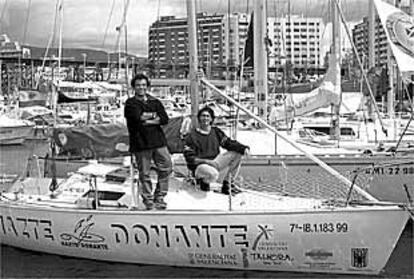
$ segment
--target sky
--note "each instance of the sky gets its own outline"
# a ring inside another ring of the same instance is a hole
[[[108,51],[116,51],[118,33],[115,28],[120,25],[122,21],[125,3],[129,2],[126,18],[128,39],[128,52],[140,56],[147,56],[148,34],[149,26],[161,16],[173,15],[180,17],[186,17],[186,0],[63,0],[63,17],[62,40],[64,47],[102,49]],[[0,0],[0,34],[6,33],[13,40],[18,41],[24,45],[46,47],[50,39],[54,47],[58,47],[58,30],[53,37],[54,16],[57,0]],[[253,0],[196,0],[197,12],[217,13],[238,12],[251,12]],[[291,13],[312,17],[323,17],[328,24],[328,0],[291,0]],[[368,14],[368,0],[341,0],[341,6],[347,20],[352,24],[359,22]],[[268,16],[276,16],[287,13],[288,0],[267,0]],[[329,36],[330,32],[324,32],[326,41]],[[124,34],[120,41],[124,43]]]

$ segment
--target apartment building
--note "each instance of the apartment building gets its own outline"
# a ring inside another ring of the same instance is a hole
[[[268,18],[267,22],[268,26],[268,36],[271,42],[271,46],[269,48],[269,67],[281,67],[284,61],[288,61],[296,67],[301,68],[317,68],[321,66],[323,61],[321,51],[321,37],[324,26],[322,18],[313,18],[296,15],[292,15],[292,16]]]
[[[375,28],[374,39],[374,52],[375,66],[380,67],[385,67],[387,64],[387,62],[389,51],[386,34],[383,27],[381,21],[377,15],[375,18],[374,30]],[[353,42],[358,52],[359,57],[363,63],[365,68],[367,68],[369,64],[368,57],[369,56],[368,49],[368,17],[364,17],[361,23],[355,25],[352,31]],[[410,12],[410,6],[401,6],[400,9],[409,15]]]
[[[226,77],[226,72],[240,64],[240,53],[247,35],[248,23],[248,19],[246,15],[237,13],[229,15],[208,15],[200,12],[197,17],[198,49],[198,57],[200,66],[208,77],[217,79]],[[188,45],[188,31],[187,18],[177,18],[174,16],[164,16],[152,24],[149,30],[148,57],[149,63],[155,66],[154,73],[155,77],[181,77],[186,74],[188,67],[189,60]]]
[[[369,36],[368,33],[368,17],[364,17],[362,22],[354,26],[352,32],[353,42],[357,50],[360,60],[363,64],[366,69],[369,65],[368,56],[369,58],[368,41]],[[381,24],[379,17],[376,17],[375,21],[374,30],[375,30],[374,37],[374,52],[375,66],[384,67],[387,63],[388,51],[388,47],[386,35],[384,30]]]
[[[200,12],[197,16],[198,44],[198,52],[199,64],[209,78],[226,78],[229,70],[233,72],[240,65],[242,51],[244,47],[248,32],[249,18],[246,14],[238,13],[227,15],[208,15]],[[289,61],[297,68],[318,68],[322,66],[323,62],[321,51],[321,35],[324,27],[322,18],[306,18],[302,16],[289,16],[291,17],[273,18],[267,18],[269,45],[269,66],[279,68],[283,63],[283,58]],[[149,63],[155,66],[154,73],[155,77],[178,77],[183,76],[188,68],[188,32],[187,19],[173,16],[164,16],[152,24],[149,31],[148,54]]]

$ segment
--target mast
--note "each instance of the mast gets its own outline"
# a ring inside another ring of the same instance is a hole
[[[118,80],[121,70],[121,42],[119,39],[118,44],[118,68],[116,77]],[[119,32],[119,36],[121,36],[121,31],[122,33],[121,27],[118,32]]]
[[[267,23],[266,0],[255,0],[254,3],[254,33],[253,37],[254,45],[254,88],[255,94],[256,104],[258,108],[258,114],[262,119],[267,120],[267,103],[268,87],[267,80],[268,72],[267,65],[268,67],[267,58],[266,46],[267,28]]]
[[[395,91],[394,84],[394,79],[396,71],[394,64],[395,64],[394,59],[392,52],[391,46],[392,45],[388,44],[387,51],[387,64],[389,81],[389,87],[387,93],[387,112],[391,122],[395,124],[395,117],[394,104],[395,96],[394,89]],[[396,133],[395,135],[396,130],[394,126],[391,129],[392,139],[395,140],[396,138]],[[397,2],[393,3],[396,7],[397,3]]]
[[[59,18],[59,35],[58,58],[58,73],[57,86],[52,86],[52,98],[53,120],[53,128],[55,128],[57,123],[57,107],[60,82],[60,73],[62,53],[62,48],[63,26],[63,5],[64,0],[58,0],[58,13],[60,13]],[[55,197],[55,192],[58,187],[57,179],[56,174],[56,165],[55,161],[56,153],[56,141],[52,138],[50,145],[52,163],[51,164],[52,176],[52,180],[49,186],[51,193],[50,197],[53,198]],[[52,67],[52,82],[54,78],[54,67]]]
[[[368,17],[368,69],[370,69],[374,68],[376,64],[375,61],[375,9],[374,5],[373,0],[369,0]],[[372,102],[374,102],[375,101],[368,97],[367,103],[367,107],[368,113],[369,118],[373,118],[372,106]],[[365,67],[365,62],[364,65]]]
[[[60,13],[59,32],[59,38],[58,57],[58,70],[59,78],[60,78],[61,61],[62,57],[62,46],[63,28],[63,14],[64,16],[63,9],[63,0],[61,0],[59,9]],[[59,79],[58,80],[59,83]]]
[[[2,71],[4,70],[2,70],[3,62],[1,58],[0,60],[0,94],[1,96],[5,95],[3,94],[2,85],[3,87],[2,81],[2,77],[1,79],[2,75]]]
[[[375,38],[375,10],[373,0],[369,0],[369,4],[368,13],[369,11],[368,18],[368,67],[369,69],[375,67],[375,44],[374,46]]]
[[[127,90],[126,90],[128,98],[131,96],[129,96],[128,83],[129,79],[128,74],[128,48],[127,31],[127,26],[126,21],[124,26],[125,40],[125,74],[125,82]]]
[[[128,0],[126,1],[124,8],[121,28],[123,27],[124,29],[124,40],[125,46],[124,44],[125,53],[124,57],[125,61],[125,75],[126,89],[127,87],[128,89],[128,61],[127,63],[128,57],[128,51],[127,32],[127,22],[126,24],[127,19],[127,15],[128,9],[130,2],[130,0]],[[120,72],[121,67],[121,63],[119,59],[119,70]],[[129,97],[129,90],[127,89],[127,96]],[[119,57],[120,59],[121,54],[119,49]],[[120,32],[122,32],[122,28],[121,30],[120,28]]]
[[[60,75],[61,67],[62,51],[62,47],[63,27],[63,19],[64,11],[63,13],[64,0],[60,0],[60,2],[58,10],[60,15],[59,16],[59,35],[58,56],[58,69],[57,90],[55,90],[55,91],[52,98],[53,102],[53,107],[52,105],[54,117],[54,126],[56,126],[57,116],[57,106],[58,96],[60,84]],[[53,73],[54,69],[52,69]]]
[[[333,59],[330,59],[330,62],[335,61],[336,65],[329,65],[329,67],[339,67],[336,72],[335,81],[335,88],[338,88],[339,92],[339,102],[333,106],[333,113],[334,113],[332,121],[333,135],[334,139],[339,140],[340,136],[339,118],[340,112],[341,102],[342,96],[342,92],[340,84],[341,84],[341,74],[340,70],[341,60],[341,35],[340,28],[339,13],[337,8],[333,0],[331,3],[332,27],[332,52],[331,54]]]
[[[199,107],[199,96],[197,80],[198,60],[197,39],[196,16],[196,12],[195,1],[191,0],[187,0],[187,4],[188,30],[188,34],[189,38],[188,42],[189,54],[189,69],[190,87],[191,109],[191,115],[193,127],[197,127],[197,114]]]

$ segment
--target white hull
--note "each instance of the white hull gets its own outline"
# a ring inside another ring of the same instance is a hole
[[[20,144],[23,143],[25,139],[30,137],[33,133],[33,125],[29,125],[25,126],[9,126],[3,127],[5,126],[0,126],[0,145]]]
[[[169,192],[166,198],[168,209],[164,211],[144,211],[141,203],[138,210],[132,210],[131,181],[117,182],[102,177],[118,168],[92,164],[81,169],[67,180],[61,182],[55,198],[51,198],[47,190],[49,183],[34,182],[32,187],[27,183],[18,182],[6,193],[0,197],[0,240],[4,244],[35,251],[106,261],[161,265],[248,270],[368,274],[379,274],[385,266],[409,218],[408,212],[400,207],[387,205],[370,205],[338,206],[315,199],[289,197],[247,190],[231,198],[213,191],[203,192],[177,178],[171,178]],[[97,176],[96,183],[101,196],[99,209],[91,209],[95,194],[89,192],[94,180],[90,175]]]
[[[407,213],[397,208],[355,208],[328,210],[262,212],[172,211],[152,212],[134,211],[108,211],[44,208],[28,205],[1,203],[0,208],[0,225],[1,243],[30,250],[82,258],[119,262],[192,267],[217,268],[249,270],[367,274],[379,274],[386,264],[408,219]]]

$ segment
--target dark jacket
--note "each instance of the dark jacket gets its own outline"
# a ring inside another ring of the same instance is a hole
[[[220,152],[220,147],[221,147],[229,151],[233,151],[244,155],[245,149],[249,147],[244,145],[237,141],[227,137],[223,131],[217,127],[212,127],[209,134],[204,134],[196,129],[194,129],[187,135],[183,153],[187,163],[189,169],[194,170],[197,166],[195,160],[196,158],[214,160]]]
[[[135,96],[127,99],[124,110],[124,114],[126,119],[129,135],[130,147],[129,151],[134,152],[167,146],[167,141],[161,126],[168,123],[169,119],[164,107],[159,100],[151,96],[147,95],[147,100],[145,103],[141,101],[137,100]],[[143,112],[154,113],[160,118],[160,125],[143,125],[141,118]]]

